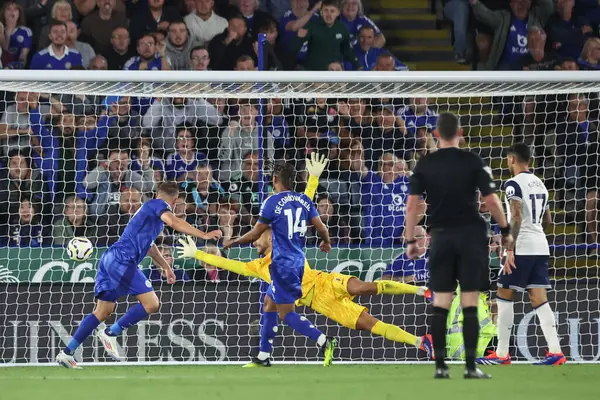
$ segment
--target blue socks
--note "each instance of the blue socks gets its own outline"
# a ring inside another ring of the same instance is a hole
[[[262,316],[262,323],[260,335],[260,345],[258,358],[262,360],[269,358],[272,350],[273,344],[273,339],[276,337],[278,329],[278,312],[264,312]]]
[[[299,333],[311,339],[321,346],[326,343],[326,337],[306,318],[301,316],[295,312],[288,312],[284,318],[284,322],[289,326]]]
[[[148,314],[141,303],[138,303],[129,308],[126,313],[109,328],[107,328],[105,332],[110,336],[116,336],[120,335],[122,331],[137,323],[148,316]]]
[[[94,314],[91,313],[85,317],[80,324],[80,325],[64,350],[66,354],[72,355],[75,351],[86,338],[91,335],[98,326],[100,322]]]

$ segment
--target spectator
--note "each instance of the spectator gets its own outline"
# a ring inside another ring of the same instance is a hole
[[[116,203],[109,206],[105,217],[98,222],[98,225],[104,227],[107,235],[103,238],[108,246],[114,244],[124,232],[127,225],[142,205],[142,193],[134,187],[125,187],[121,189],[120,195]]]
[[[593,0],[576,0],[575,5],[575,15],[580,16],[585,16],[586,19],[589,20],[590,24],[594,29],[597,34],[598,27],[600,24],[600,5],[597,1]]]
[[[284,109],[282,99],[278,99],[274,98],[269,100],[264,107],[262,125],[266,130],[268,135],[273,137],[273,142],[276,160],[277,159],[285,158],[285,152],[293,142],[290,132],[289,126],[284,114]]]
[[[77,40],[79,33],[77,26],[71,21],[66,22],[67,30],[67,38],[66,43],[67,47],[77,50],[81,55],[83,63],[82,66],[88,66],[92,58],[96,56],[94,49],[87,43],[81,42]]]
[[[325,195],[320,195],[315,202],[320,217],[322,221],[328,228],[332,244],[349,244],[350,242],[348,224],[341,216],[331,199]],[[307,244],[316,245],[321,242],[313,225],[310,225],[308,235]]]
[[[375,39],[375,31],[371,25],[365,25],[358,31],[358,41],[354,46],[354,52],[361,64],[363,70],[369,71],[374,69],[378,59],[381,54],[386,53],[391,54],[382,48],[374,47]],[[404,71],[408,70],[407,66],[392,56],[394,60],[394,70],[399,71]]]
[[[190,69],[196,71],[204,71],[208,70],[208,67],[210,63],[210,56],[208,50],[203,46],[197,46],[192,48],[190,52],[190,59],[189,61]]]
[[[137,151],[133,153],[130,165],[130,169],[141,174],[145,182],[153,182],[153,187],[152,192],[155,193],[159,183],[163,180],[161,177],[165,169],[163,161],[153,156],[153,151],[148,140],[142,139],[138,141]],[[158,170],[160,173],[157,177]]]
[[[253,45],[254,41],[248,32],[244,16],[236,13],[229,16],[227,29],[222,33],[215,36],[211,41],[209,45],[209,51],[211,58],[210,68],[213,70],[233,70],[236,62],[241,56],[246,55],[251,56],[255,54]]]
[[[140,10],[136,13],[135,17],[130,20],[129,30],[132,42],[136,43],[142,36],[159,31],[167,31],[171,22],[179,19],[180,18],[178,10],[172,7],[165,6],[165,0],[147,0],[147,7]]]
[[[425,128],[426,133],[433,133],[435,130],[437,125],[438,115],[434,110],[430,108],[428,104],[429,102],[428,98],[410,98],[408,106],[400,107],[395,114],[400,117],[404,122],[405,127],[409,136],[415,137],[419,128]]]
[[[490,40],[478,40],[477,42],[480,53],[489,53],[487,60],[482,60],[479,64],[478,69],[491,70],[508,70],[519,58],[527,53],[527,28],[535,26],[544,27],[554,10],[553,0],[537,0],[537,5],[531,10],[531,0],[510,0],[510,11],[504,10],[490,11],[480,0],[470,0],[476,18],[494,30],[494,37],[490,47],[486,48],[485,42]]]
[[[25,192],[30,193],[30,199],[37,203],[45,203],[49,201],[49,196],[46,195],[48,189],[44,182],[41,171],[34,167],[30,157],[22,150],[12,150],[8,156],[8,168],[2,168],[0,171],[0,236],[6,236],[8,231],[8,225],[10,217],[18,212],[17,207],[19,203],[21,194]]]
[[[381,279],[399,281],[407,283],[424,283],[428,282],[429,278],[428,261],[427,250],[429,246],[429,239],[424,228],[420,226],[416,226],[414,232],[414,238],[419,251],[418,258],[414,259],[409,258],[405,251],[392,262],[388,265],[385,271],[382,275]]]
[[[586,240],[587,244],[598,244],[598,225],[597,221],[598,213],[598,178],[600,171],[598,164],[600,160],[598,153],[600,151],[598,125],[590,120],[589,114],[588,101],[583,95],[573,94],[568,97],[567,117],[565,121],[558,124],[556,130],[556,153],[564,158],[565,172],[565,177],[567,181],[567,187],[576,189],[576,199],[583,197],[580,193],[585,192],[585,231],[587,235]],[[591,247],[587,253],[597,255],[597,249]]]
[[[166,157],[165,166],[165,173],[168,180],[176,179],[178,181],[184,180],[187,176],[187,172],[195,170],[198,164],[204,163],[208,162],[204,153],[197,151],[194,134],[187,127],[180,127],[177,129],[176,138],[175,151]]]
[[[137,40],[137,51],[138,55],[131,58],[125,63],[124,68],[126,70],[169,70],[170,68],[168,61],[164,54],[157,53],[157,41],[155,36],[151,34],[144,34]]]
[[[52,229],[52,237],[54,245],[65,245],[72,237],[86,237],[91,240],[94,245],[97,245],[97,236],[96,223],[87,214],[87,205],[85,201],[75,196],[70,196],[65,199],[64,206],[63,217],[54,222]]]
[[[580,57],[577,61],[581,70],[596,70],[600,69],[600,38],[594,37],[588,39],[585,43]]]
[[[258,31],[258,27],[264,24],[268,20],[273,18],[267,13],[258,9],[259,4],[259,0],[236,0],[237,5],[240,11],[245,18],[249,34],[255,33]]]
[[[309,21],[304,27],[297,32],[297,38],[294,39],[292,52],[297,53],[307,41],[308,51],[306,57],[302,62],[306,70],[326,70],[329,64],[334,61],[347,62],[356,70],[360,69],[360,64],[353,53],[349,34],[346,28],[338,19],[340,12],[337,0],[323,0],[319,19]]]
[[[454,56],[456,63],[465,64],[468,62],[468,34],[470,10],[468,0],[442,0],[444,16],[453,23],[453,36]]]
[[[350,168],[361,181],[361,192],[363,241],[366,245],[375,246],[389,246],[400,243],[404,227],[405,209],[406,199],[408,195],[408,181],[409,171],[405,162],[391,153],[384,153],[379,160],[377,173],[367,169],[363,154],[355,154],[351,161]]]
[[[108,68],[108,64],[107,59],[103,56],[101,55],[97,55],[91,59],[88,65],[87,69],[90,70],[107,70]]]
[[[396,63],[397,59],[388,51],[384,51],[377,57],[375,65],[372,71],[392,72],[396,70]]]
[[[340,62],[336,61],[332,62],[328,65],[328,71],[340,72],[345,70],[343,66]]]
[[[57,21],[65,23],[73,20],[73,12],[72,5],[66,0],[56,0],[52,6],[50,15],[51,17],[51,21]],[[52,22],[48,25],[44,25],[40,31],[39,40],[37,48],[40,49],[44,48],[50,45],[51,39],[49,39],[50,29],[52,25]]]
[[[371,138],[362,140],[365,148],[365,155],[367,160],[378,160],[382,156],[384,152],[391,152],[399,158],[406,160],[410,160],[417,145],[415,136],[408,134],[402,118],[394,114],[394,109],[392,105],[384,105],[381,109],[376,118],[378,128],[375,129]]]
[[[74,5],[76,10],[81,18],[88,16],[95,10],[102,7],[97,3],[97,0],[73,0]],[[126,15],[127,10],[130,4],[125,5],[126,0],[116,0],[114,7],[121,15]]]
[[[318,19],[321,6],[321,1],[317,2],[309,11],[309,0],[291,0],[291,9],[286,12],[280,19],[280,28],[279,28],[281,40],[284,46],[288,47],[291,46],[297,35],[297,32],[307,24],[311,20]],[[302,59],[306,55],[307,47],[303,47],[299,52],[298,60]]]
[[[157,247],[160,253],[167,263],[173,267],[173,271],[177,282],[185,282],[191,280],[187,273],[183,269],[175,268],[173,254],[173,242],[171,238],[167,236],[159,236],[156,242]],[[166,282],[166,278],[163,272],[159,266],[152,263],[149,269],[143,271],[150,281],[154,283],[159,283]]]
[[[260,9],[267,12],[271,16],[278,22],[284,15],[292,6],[293,0],[260,0]]]
[[[265,58],[265,70],[291,70],[295,68],[296,64],[293,56],[289,54],[289,50],[277,40],[278,36],[277,24],[275,20],[269,17],[270,18],[262,19],[262,23],[257,24],[253,35],[255,38],[256,44],[254,45],[255,55],[258,59],[258,36],[265,33],[267,40],[264,46]]]
[[[96,216],[102,216],[106,214],[110,206],[118,204],[121,194],[122,187],[132,187],[143,193],[148,193],[152,191],[153,182],[144,181],[142,175],[128,169],[129,161],[129,157],[126,151],[118,149],[112,149],[109,153],[108,160],[101,162],[95,169],[88,173],[83,182],[84,186],[87,190],[95,193],[89,209],[90,214]]]
[[[173,70],[190,70],[190,51],[192,47],[192,43],[189,37],[187,28],[185,24],[181,19],[173,22],[169,25],[168,36],[165,54]]]
[[[254,61],[252,57],[245,55],[243,55],[237,59],[235,63],[234,70],[237,71],[253,71],[257,70]]]
[[[30,198],[28,192],[22,192],[17,214],[11,218],[11,224],[9,234],[9,247],[28,247],[32,248],[41,247],[48,238],[48,231],[43,227],[41,219],[39,203],[33,203]]]
[[[519,70],[555,70],[561,63],[560,57],[556,53],[545,51],[546,45],[546,33],[541,28],[534,26],[528,30],[528,45],[529,53],[521,57],[515,64],[514,69]]]
[[[130,34],[124,26],[117,26],[112,32],[109,48],[102,54],[106,56],[108,64],[108,70],[123,70],[126,62],[134,56],[134,52],[130,51]]]
[[[154,101],[142,119],[142,126],[152,138],[152,145],[155,150],[163,151],[166,149],[174,149],[176,138],[176,128],[185,125],[197,125],[201,122],[204,125],[217,126],[221,124],[222,117],[217,108],[207,100],[198,98],[193,100],[179,97],[169,98],[158,99]]]
[[[2,139],[0,143],[2,147],[2,156],[6,156],[12,149],[24,149],[30,146],[29,109],[29,99],[31,95],[26,92],[16,92],[14,103],[9,104],[0,119],[0,136]]]
[[[132,103],[132,99],[126,96],[118,97],[109,96],[104,100],[103,105],[105,105],[108,110],[108,115],[116,118],[110,120],[108,135],[111,138],[117,138],[127,140],[140,138],[142,131],[141,118],[137,113],[133,111]]]
[[[49,35],[51,42],[50,46],[36,53],[33,57],[30,65],[30,69],[41,69],[68,70],[75,66],[83,66],[83,62],[81,54],[75,49],[70,48],[66,46],[67,36],[67,28],[66,23],[58,21],[53,21],[50,25]]]
[[[97,9],[83,19],[80,26],[81,30],[80,35],[83,41],[88,43],[99,53],[105,56],[110,60],[110,51],[117,47],[122,48],[114,42],[123,39],[115,38],[116,34],[124,36],[123,29],[127,34],[128,39],[129,35],[125,26],[127,26],[127,20],[124,13],[115,9],[115,0],[97,0]],[[123,69],[121,68],[114,68],[110,67],[109,69]],[[129,46],[129,40],[126,45]]]
[[[568,57],[564,59],[563,60],[559,67],[558,65],[557,68],[559,70],[570,71],[574,71],[579,70],[579,66],[576,60]]]
[[[14,2],[9,1],[5,3],[0,10],[0,22],[4,27],[4,32],[5,38],[2,44],[2,59],[5,66],[16,68],[24,68],[27,62],[29,53],[32,47],[33,34],[30,28],[27,27],[25,19],[26,17],[25,12],[22,6]]]
[[[381,48],[385,45],[386,39],[381,31],[374,22],[364,15],[363,5],[361,0],[342,0],[342,10],[340,20],[346,27],[350,36],[351,46],[355,46],[357,44],[358,40],[357,40],[359,32],[362,27],[371,26],[375,34],[375,38],[373,46],[377,48]]]
[[[578,58],[588,37],[593,35],[593,29],[589,20],[583,16],[576,16],[573,14],[574,0],[558,0],[556,4],[557,9],[557,13],[551,17],[547,25],[547,31],[549,39],[550,47],[562,57],[567,57]]]
[[[214,12],[214,0],[195,0],[196,11],[185,16],[184,21],[188,28],[191,41],[193,46],[203,46],[208,47],[210,41],[217,35],[221,34],[228,26],[227,20]]]
[[[247,103],[239,105],[238,114],[239,120],[231,120],[228,127],[223,130],[219,151],[220,166],[219,173],[219,180],[226,181],[239,180],[242,175],[242,156],[248,152],[258,150],[258,130],[256,120],[258,111],[254,105]],[[271,159],[273,146],[273,138],[269,135],[263,143],[267,159]]]

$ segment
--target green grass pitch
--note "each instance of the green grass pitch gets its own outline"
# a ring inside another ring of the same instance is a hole
[[[461,400],[552,399],[583,400],[599,398],[600,365],[583,364],[558,367],[536,367],[529,365],[519,365],[488,367],[484,370],[494,375],[490,381],[463,381],[462,366],[451,366],[452,379],[448,381],[436,381],[432,379],[433,365],[335,365],[326,369],[317,365],[278,365],[268,369],[243,369],[239,366],[134,366],[88,367],[82,370],[69,370],[57,367],[0,368],[0,400],[78,400],[107,399],[164,400],[221,399],[244,400],[347,400],[351,399],[374,400],[394,399],[405,400]]]

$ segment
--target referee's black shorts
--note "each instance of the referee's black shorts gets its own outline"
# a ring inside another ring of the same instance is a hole
[[[429,267],[430,277],[428,287],[435,292],[454,292],[459,284],[461,292],[482,291],[489,290],[489,251],[486,227],[483,222],[479,224],[475,224],[464,226],[433,228],[430,233],[431,237],[429,256]]]

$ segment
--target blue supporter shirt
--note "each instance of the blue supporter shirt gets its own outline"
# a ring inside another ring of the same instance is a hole
[[[438,113],[434,111],[428,107],[424,115],[416,115],[413,108],[408,106],[403,107],[399,108],[395,115],[399,116],[405,122],[405,126],[408,133],[413,136],[415,135],[418,128],[426,128],[429,133],[436,129],[438,117],[439,117]]]
[[[305,258],[304,249],[306,242],[306,237],[307,225],[314,217],[318,217],[319,215],[314,204],[310,198],[304,194],[297,193],[292,191],[285,191],[273,195],[266,199],[262,205],[259,215],[259,222],[270,225],[272,230],[272,240],[273,244],[272,257],[273,263],[279,266],[286,265],[298,268],[303,267]]]
[[[376,48],[374,47],[365,52],[360,46],[358,42],[353,48],[354,52],[359,60],[363,68],[363,70],[368,71],[372,70],[375,66],[378,58],[382,53],[388,53],[390,52],[382,48]],[[408,67],[397,59],[396,57],[392,55],[395,65],[395,71],[407,71]],[[346,62],[345,65],[346,70],[351,70],[352,68],[350,63]]]
[[[392,183],[387,184],[383,182],[379,174],[369,171],[365,177],[361,182],[361,201],[362,207],[364,236],[366,244],[377,246],[389,246],[399,242],[404,228],[406,206],[406,202],[409,191],[409,176],[400,176]]]
[[[291,31],[286,31],[286,25],[290,22],[295,21],[299,18],[289,9],[282,17],[280,20],[280,35],[282,42],[287,46],[291,45],[292,42],[297,35],[297,32]],[[297,60],[301,60],[305,58],[308,50],[308,42],[304,42],[302,47],[299,51],[297,55]],[[320,16],[315,12],[309,21],[316,19]]]
[[[16,28],[14,32],[10,35],[9,39],[9,43],[8,52],[11,54],[14,61],[18,61],[22,50],[25,49],[31,49],[32,45],[32,30],[24,26],[21,26]]]
[[[507,36],[505,47],[500,63],[499,62],[500,69],[508,69],[518,61],[523,56],[528,54],[527,38],[528,34],[528,25],[526,20],[519,20],[514,17],[512,19],[508,37]]]
[[[266,128],[268,132],[272,135],[274,142],[275,148],[281,148],[286,146],[290,143],[290,139],[289,126],[287,121],[284,116],[280,115],[274,115],[270,124]]]
[[[407,257],[406,253],[403,253],[387,266],[386,270],[383,275],[391,275],[394,277],[403,277],[414,276],[414,280],[417,282],[427,282],[429,279],[428,260],[428,256],[426,253],[424,256],[414,260]]]
[[[119,240],[110,247],[115,250],[119,261],[129,265],[139,265],[150,249],[155,240],[162,231],[164,226],[161,216],[163,213],[172,211],[170,207],[163,199],[152,199],[143,204],[129,222]]]
[[[340,17],[340,21],[345,25],[349,33],[350,37],[350,41],[352,46],[356,45],[358,40],[358,34],[360,30],[363,26],[371,26],[374,30],[376,35],[382,34],[380,30],[374,22],[365,16],[358,16],[352,21],[348,20],[343,14]]]
[[[124,65],[124,70],[139,70],[141,64],[143,60],[140,56],[134,56],[127,61]],[[162,70],[162,61],[160,56],[157,53],[154,58],[148,62],[146,70]]]
[[[182,158],[178,152],[175,152],[168,155],[164,165],[164,169],[166,176],[168,180],[172,180],[177,178],[189,171],[195,170],[198,165],[207,163],[207,159],[205,154],[201,152],[196,152],[195,157],[189,164]]]
[[[56,56],[52,48],[52,44],[48,48],[41,50],[34,55],[31,61],[29,69],[40,70],[44,69],[59,70],[68,70],[75,66],[83,66],[83,62],[81,54],[76,50],[65,46],[64,54],[60,58]]]

